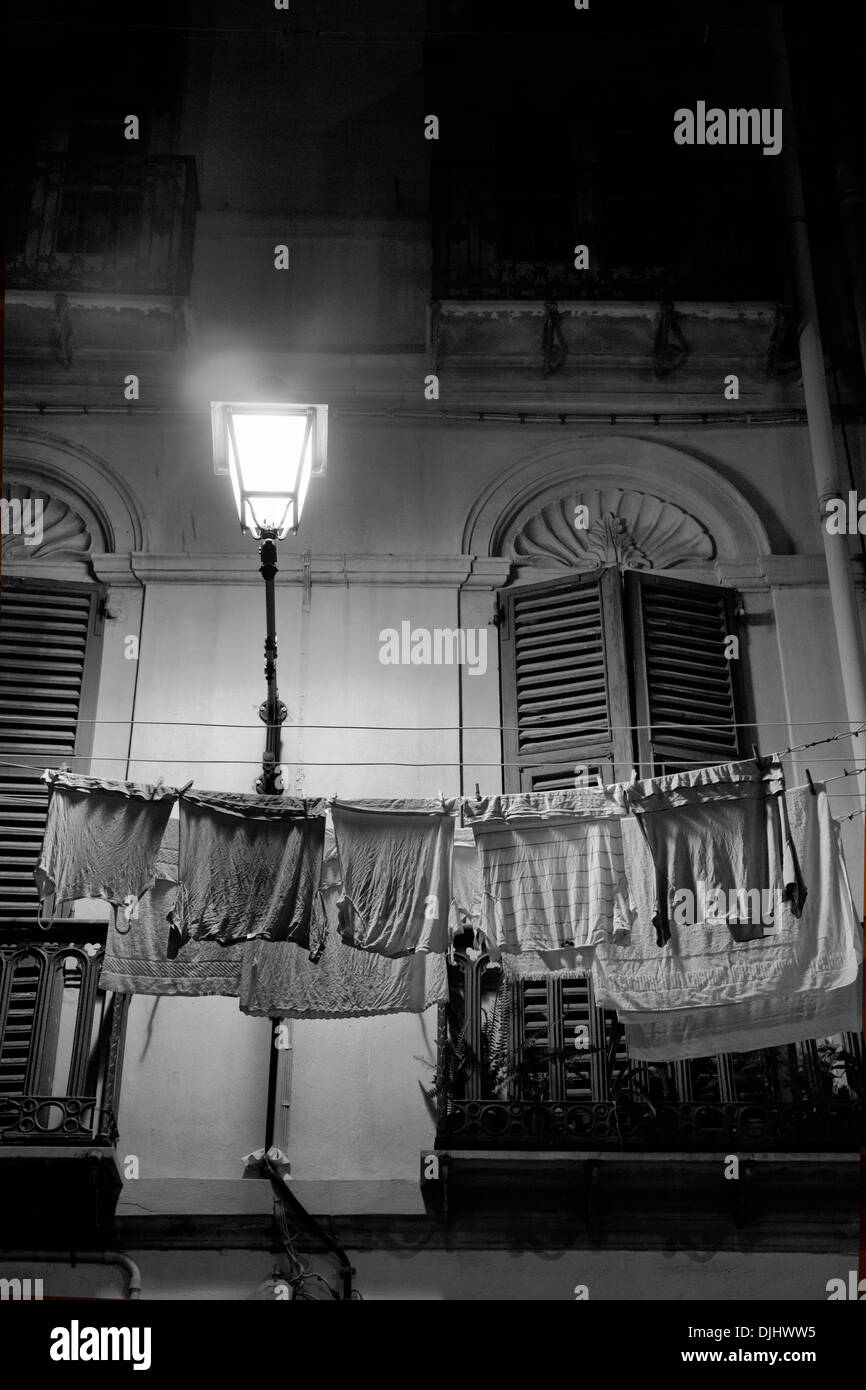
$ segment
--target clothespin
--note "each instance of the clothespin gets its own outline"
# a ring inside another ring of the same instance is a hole
[[[480,802],[482,798],[481,795],[479,782],[476,781],[475,786],[475,799]]]
[[[807,767],[806,772],[806,776],[810,791],[813,796],[817,796],[817,791],[815,786],[809,769]]]
[[[630,784],[633,785],[636,783],[638,775],[638,768],[633,766],[630,779]]]
[[[188,792],[193,785],[194,779],[192,779],[186,784],[182,787],[178,789],[178,795],[182,796]]]
[[[163,788],[163,776],[161,773],[158,777],[157,781],[153,787],[149,799],[151,800],[155,799],[157,794]]]

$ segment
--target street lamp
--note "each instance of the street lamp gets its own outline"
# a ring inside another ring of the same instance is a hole
[[[242,531],[251,533],[259,540],[260,570],[265,582],[266,608],[265,667],[267,697],[258,710],[268,729],[257,791],[266,794],[278,793],[277,774],[280,757],[280,729],[288,714],[285,706],[278,698],[276,675],[277,654],[274,585],[276,572],[277,541],[298,530],[311,476],[325,474],[327,443],[327,406],[279,403],[217,402],[211,403],[215,473],[230,476]]]

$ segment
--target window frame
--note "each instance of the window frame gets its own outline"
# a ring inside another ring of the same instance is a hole
[[[72,752],[60,756],[71,759],[77,772],[89,770],[95,736],[95,721],[102,664],[104,629],[104,610],[108,590],[105,584],[96,582],[56,580],[17,575],[3,576],[0,588],[0,628],[3,623],[3,593],[11,591],[37,596],[42,592],[47,596],[83,595],[90,600]],[[47,764],[58,755],[55,750],[48,750],[35,739],[32,751],[4,751],[2,733],[0,729],[0,761],[21,762],[32,761],[35,769],[43,756]],[[0,938],[19,936],[23,927],[20,922],[11,924],[0,920]],[[49,915],[56,918],[71,918],[72,904],[64,904],[56,912],[51,902]],[[27,701],[22,699],[21,707],[26,713]],[[0,794],[0,807],[5,799]]]

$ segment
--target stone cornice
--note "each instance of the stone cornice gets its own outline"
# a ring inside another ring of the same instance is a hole
[[[314,584],[341,585],[359,584],[456,588],[467,582],[473,570],[472,557],[455,555],[385,555],[313,556],[309,565],[309,581]],[[255,547],[251,546],[248,551],[218,554],[146,554],[93,556],[93,569],[102,581],[117,584],[144,582],[214,584],[261,584]],[[278,553],[277,585],[302,585],[308,577],[303,555]],[[508,568],[506,561],[494,561],[498,572]]]
[[[310,558],[309,581],[314,585],[382,585],[491,591],[509,583],[513,566],[507,558],[459,555],[321,555]],[[117,586],[145,583],[221,584],[260,584],[256,553],[253,546],[249,551],[221,554],[94,554],[89,559],[98,580]],[[716,560],[678,567],[672,574],[683,579],[728,585],[746,591],[766,591],[777,588],[826,587],[827,575],[823,553],[792,555],[769,555],[747,560]],[[303,555],[287,554],[279,557],[278,586],[304,585],[306,575]],[[533,572],[532,581],[563,577],[563,570],[553,567],[549,575],[540,569]],[[862,583],[862,567],[855,558],[855,574]],[[8,572],[13,575],[17,567],[10,564]]]

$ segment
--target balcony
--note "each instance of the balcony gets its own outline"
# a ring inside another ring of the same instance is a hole
[[[198,199],[194,160],[190,158],[77,158],[60,153],[39,156],[28,178],[12,186],[10,194],[7,279],[8,289],[105,294],[182,296],[188,293],[191,274],[193,238]]]
[[[97,988],[106,934],[105,921],[55,919],[37,941],[31,934],[8,929],[0,943],[0,1169],[3,1175],[0,1221],[6,1243],[28,1246],[69,1242],[83,1247],[103,1241],[110,1228],[121,1182],[114,1156],[123,1047],[128,996],[104,994]]]
[[[699,167],[658,169],[613,163],[577,163],[562,132],[543,130],[520,138],[513,133],[492,144],[486,161],[443,158],[433,167],[434,251],[433,298],[440,300],[547,301],[775,301],[784,298],[783,247],[771,191],[756,179],[754,165],[730,160],[714,176]],[[574,267],[574,246],[588,247],[588,267]]]
[[[521,981],[500,989],[499,969],[461,953],[452,971],[451,1002],[440,1018],[436,1146],[448,1150],[609,1152],[613,1155],[683,1153],[856,1154],[859,1142],[861,1043],[858,1035],[660,1065],[630,1062],[616,1016],[595,1007],[588,979]]]

